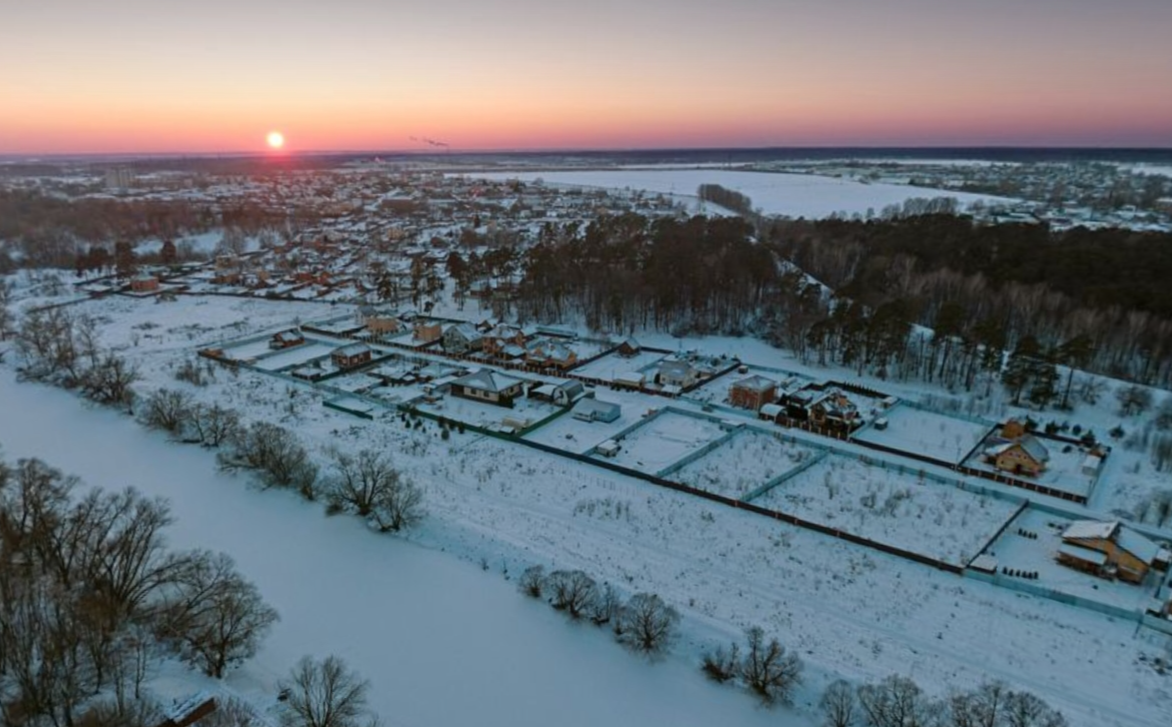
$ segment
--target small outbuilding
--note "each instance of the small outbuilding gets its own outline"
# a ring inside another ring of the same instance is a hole
[[[573,407],[572,416],[576,419],[582,421],[612,423],[621,417],[621,406],[616,403],[608,402],[592,398],[583,398]]]

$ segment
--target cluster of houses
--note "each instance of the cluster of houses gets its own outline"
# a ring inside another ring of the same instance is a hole
[[[779,382],[761,375],[751,375],[734,381],[729,387],[728,400],[732,406],[758,412],[759,418],[780,423],[794,423],[807,424],[816,428],[848,433],[865,423],[858,406],[841,388],[833,386],[805,386],[795,389],[787,388],[793,382]]]
[[[1057,561],[1066,566],[1104,578],[1116,579],[1133,584],[1142,584],[1151,570],[1168,571],[1170,556],[1169,551],[1137,532],[1124,526],[1119,521],[1077,521],[1070,524],[1061,534],[1062,543],[1056,554]]]

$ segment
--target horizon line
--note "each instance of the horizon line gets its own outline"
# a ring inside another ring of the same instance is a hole
[[[132,151],[18,152],[0,152],[0,162],[53,160],[58,161],[111,158],[122,158],[127,161],[140,160],[239,158],[266,158],[275,161],[291,158],[354,155],[454,156],[473,155],[528,155],[532,156],[566,154],[622,154],[684,152],[696,153],[710,152],[829,151],[898,151],[902,152],[1025,151],[1130,152],[1172,152],[1172,144],[1163,146],[1034,144],[942,144],[920,145],[859,144],[818,145],[793,145],[741,146],[588,147],[557,147],[538,149],[515,148],[423,149],[308,149],[275,151],[262,149],[202,151],[162,151],[154,152]]]

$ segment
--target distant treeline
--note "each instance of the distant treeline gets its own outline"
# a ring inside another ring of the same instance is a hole
[[[729,189],[717,184],[701,184],[698,189],[698,195],[700,199],[714,203],[732,211],[748,216],[754,214],[750,197],[734,190]]]

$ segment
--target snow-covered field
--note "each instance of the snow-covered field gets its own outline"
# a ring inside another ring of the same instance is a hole
[[[784,439],[780,434],[768,433],[752,427],[745,427],[726,443],[673,473],[671,479],[696,488],[730,497],[740,498],[784,473],[792,470],[816,455],[818,450]]]
[[[958,565],[966,565],[1015,511],[1017,506],[1004,500],[983,496],[846,456],[832,455],[796,475],[757,499],[755,503],[892,546]]]
[[[754,206],[766,213],[794,217],[821,218],[837,213],[864,214],[869,210],[879,213],[887,205],[899,205],[911,198],[954,197],[963,207],[978,201],[987,202],[1006,201],[995,197],[893,184],[871,184],[822,176],[741,171],[688,169],[680,170],[547,171],[499,173],[479,173],[474,176],[500,181],[512,179],[529,182],[541,179],[547,184],[622,189],[629,188],[664,194],[695,196],[701,184],[717,184],[749,196]]]
[[[697,417],[666,411],[653,418],[622,438],[620,442],[622,449],[611,460],[616,463],[643,472],[654,474],[692,452],[725,435],[727,431],[717,422],[704,417]]]
[[[373,535],[349,518],[324,519],[320,508],[280,494],[260,492],[216,472],[211,453],[162,441],[116,413],[85,407],[71,394],[15,382],[9,370],[0,377],[0,440],[8,457],[39,455],[102,486],[134,485],[172,499],[177,519],[175,545],[226,549],[284,617],[259,656],[229,678],[229,686],[260,702],[271,700],[273,683],[302,653],[339,653],[372,681],[375,705],[393,725],[548,724],[553,716],[561,724],[814,724],[813,706],[828,679],[871,680],[896,672],[912,675],[929,693],[940,694],[994,677],[1035,692],[1066,712],[1075,726],[1164,727],[1172,716],[1172,681],[1136,659],[1162,651],[1163,641],[1133,623],[949,574],[582,464],[469,433],[443,441],[433,423],[411,431],[395,420],[367,422],[322,408],[321,393],[254,372],[217,368],[210,385],[199,389],[173,380],[174,367],[201,346],[282,327],[320,305],[186,297],[168,305],[114,298],[84,304],[85,311],[110,321],[103,338],[139,363],[146,391],[159,386],[177,387],[295,430],[314,451],[376,447],[393,454],[398,467],[425,487],[428,518],[409,540]],[[534,563],[582,570],[625,589],[655,591],[683,612],[682,637],[665,663],[649,665],[615,647],[604,633],[564,623],[554,612],[522,599],[502,576]],[[807,662],[807,682],[797,693],[796,712],[762,711],[747,695],[709,685],[696,669],[699,650],[757,624],[800,653]],[[956,520],[970,494],[911,478],[912,498],[898,503],[906,517],[870,519],[902,523],[905,537],[954,548],[984,526],[979,506],[970,503],[966,527]],[[748,338],[702,341],[707,350],[789,367],[793,358]],[[920,520],[915,509],[931,491],[953,494],[952,509],[938,527],[929,516],[946,503],[930,501]],[[810,478],[812,504],[825,501],[826,485]]]
[[[959,464],[971,450],[991,432],[993,424],[979,424],[951,416],[904,406],[899,406],[882,414],[889,424],[882,430],[872,426],[856,434],[854,438],[861,441],[870,442],[954,464]]]

